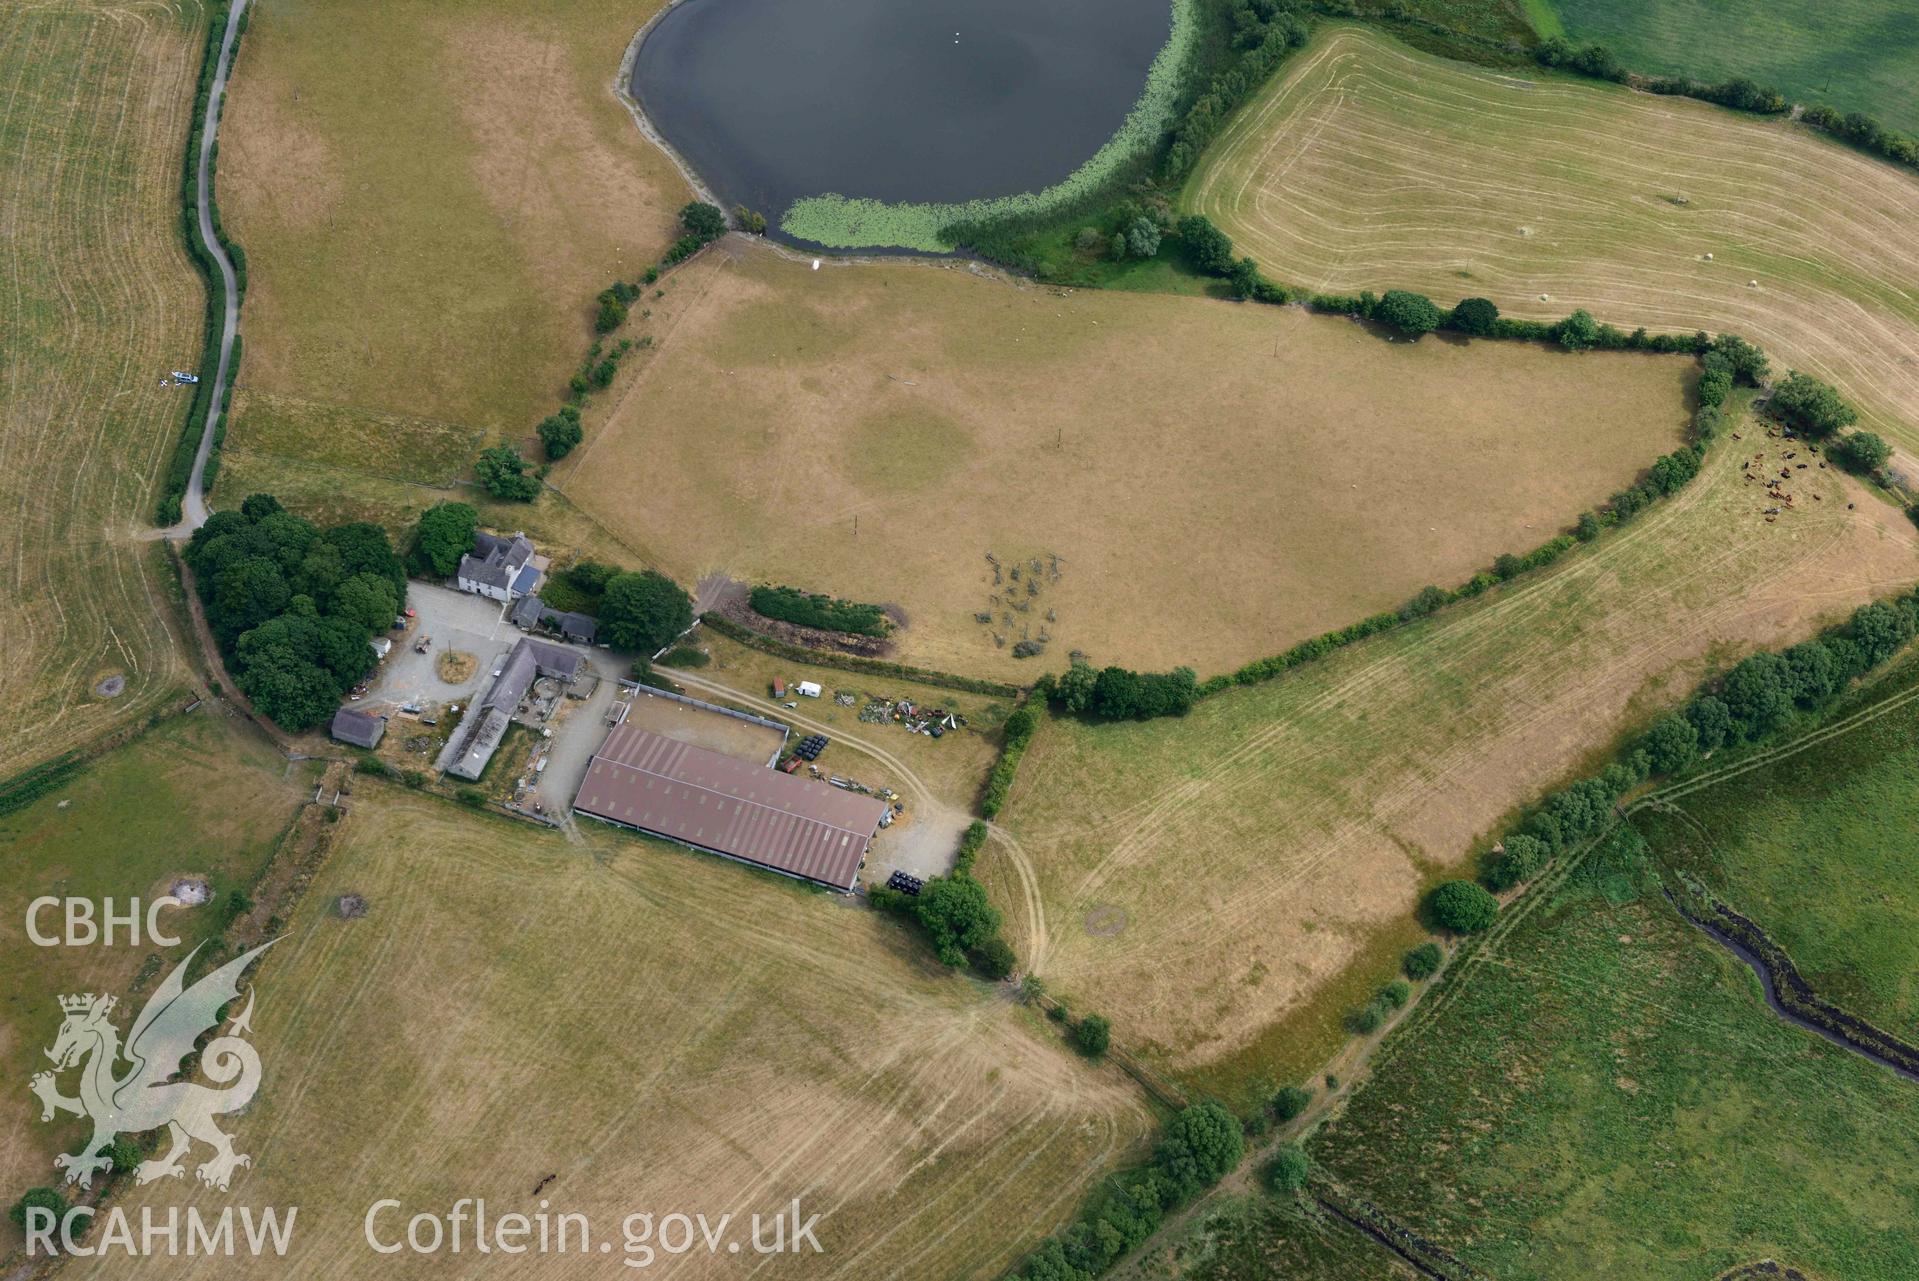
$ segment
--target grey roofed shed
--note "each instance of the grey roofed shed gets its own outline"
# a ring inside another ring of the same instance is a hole
[[[386,719],[343,707],[337,711],[330,725],[330,736],[339,741],[364,748],[374,748],[383,736],[386,726]]]
[[[546,611],[543,601],[537,594],[521,596],[514,604],[509,612],[509,618],[512,623],[523,630],[530,630],[539,624]]]
[[[566,639],[582,643],[593,643],[597,634],[597,621],[591,616],[576,612],[549,612],[545,617]]]
[[[560,645],[524,638],[515,644],[485,693],[447,743],[438,760],[438,768],[457,777],[476,781],[483,773],[510,720],[537,677],[551,677],[569,684],[578,680],[586,665],[585,655]]]

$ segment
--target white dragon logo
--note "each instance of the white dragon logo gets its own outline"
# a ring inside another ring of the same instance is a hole
[[[166,1126],[172,1146],[160,1159],[141,1162],[134,1173],[138,1184],[184,1174],[180,1159],[195,1139],[213,1148],[215,1154],[197,1168],[199,1180],[224,1192],[236,1168],[251,1165],[251,1158],[235,1151],[230,1138],[212,1123],[215,1116],[244,1108],[256,1092],[262,1075],[259,1053],[242,1037],[249,1032],[254,998],[250,986],[245,1009],[230,1021],[227,1032],[209,1041],[201,1054],[201,1072],[218,1084],[239,1080],[223,1091],[174,1077],[201,1035],[220,1024],[220,1010],[238,997],[240,976],[275,940],[235,958],[186,989],[183,977],[198,948],[174,968],[137,1017],[122,1048],[119,1031],[108,1019],[117,999],[107,995],[84,994],[59,998],[65,1018],[53,1047],[45,1052],[55,1068],[35,1075],[29,1087],[43,1104],[42,1122],[62,1112],[92,1119],[95,1131],[83,1149],[53,1158],[68,1183],[88,1188],[96,1172],[113,1168],[106,1150],[120,1134],[139,1134]],[[55,1076],[84,1062],[77,1099],[60,1095]],[[132,1066],[121,1076],[115,1073],[122,1057]]]

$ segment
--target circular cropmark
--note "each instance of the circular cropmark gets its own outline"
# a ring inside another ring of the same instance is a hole
[[[95,695],[105,698],[117,697],[124,692],[126,685],[126,676],[117,673],[101,680],[93,687]]]

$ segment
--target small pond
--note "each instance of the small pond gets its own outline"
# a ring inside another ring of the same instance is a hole
[[[649,31],[634,62],[630,89],[656,127],[726,205],[742,204],[764,214],[774,229],[794,202],[827,194],[892,203],[953,203],[1039,191],[1070,176],[1116,135],[1147,88],[1148,72],[1173,33],[1173,5],[1167,0],[682,0]]]

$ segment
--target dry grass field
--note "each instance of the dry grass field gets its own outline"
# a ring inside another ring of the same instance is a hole
[[[1328,290],[1402,287],[1427,291],[1443,304],[1480,294],[1521,317],[1556,318],[1582,307],[1619,326],[1741,332],[1766,347],[1778,369],[1796,367],[1831,381],[1859,403],[1863,424],[1912,453],[1919,450],[1919,178],[1784,122],[1765,122],[1692,101],[1653,97],[1610,86],[1474,68],[1417,53],[1367,30],[1336,26],[1322,35],[1230,125],[1202,162],[1183,199],[1209,216],[1274,277]]]
[[[1518,344],[1392,343],[1342,320],[1202,299],[1025,289],[948,266],[862,266],[822,271],[757,251],[708,255],[670,278],[680,307],[666,338],[587,413],[587,441],[553,475],[570,500],[685,582],[714,571],[902,606],[911,622],[898,641],[903,660],[937,668],[1029,678],[1081,649],[1100,661],[1218,670],[1401,601],[1429,582],[1461,582],[1502,552],[1536,546],[1680,439],[1690,361],[1625,355],[1579,357]],[[1023,582],[994,583],[989,551],[1011,567],[1040,557],[1048,572],[1037,596]],[[1046,631],[1053,645],[1038,663],[1012,659],[1013,642]]]
[[[373,1256],[361,1236],[365,1208],[382,1196],[441,1212],[460,1196],[485,1196],[492,1213],[535,1209],[534,1185],[549,1173],[552,1211],[583,1211],[618,1250],[620,1219],[634,1211],[749,1215],[801,1198],[825,1253],[767,1261],[700,1254],[655,1263],[670,1276],[738,1276],[755,1262],[784,1277],[991,1277],[1069,1214],[1092,1179],[1133,1152],[1152,1122],[1136,1088],[1115,1070],[1090,1068],[1057,1045],[1049,1026],[989,988],[935,970],[917,942],[874,913],[685,851],[589,829],[586,847],[395,790],[362,785],[347,831],[260,979],[257,1029],[267,1080],[235,1136],[255,1162],[234,1186],[240,1202],[301,1206],[295,1247],[284,1262],[215,1264],[234,1276],[468,1275],[478,1261]],[[210,1274],[203,1262],[155,1260],[102,1266],[114,1278]],[[516,1260],[515,1277],[577,1277],[584,1261],[559,1254]],[[225,1204],[189,1179],[126,1197]],[[331,909],[347,891],[367,896],[368,915],[346,922]]]
[[[0,1197],[9,1203],[27,1187],[54,1182],[53,1153],[72,1149],[84,1132],[78,1123],[41,1124],[38,1104],[25,1089],[31,1074],[48,1066],[41,1051],[52,1045],[61,1020],[56,996],[81,991],[123,992],[152,951],[151,946],[37,947],[23,931],[27,905],[42,894],[71,895],[99,902],[111,896],[122,913],[129,899],[151,900],[185,875],[207,878],[216,897],[253,880],[301,801],[311,795],[315,766],[290,764],[243,722],[231,722],[209,707],[202,713],[172,720],[97,762],[78,779],[0,821],[0,849],[6,850],[7,874],[0,887],[0,1074],[13,1087],[0,1091]],[[175,909],[160,920],[189,947],[218,930],[217,908]],[[9,1223],[0,1229],[0,1255],[18,1242]],[[43,932],[57,930],[57,912],[44,913],[38,923]]]
[[[250,273],[242,386],[279,397],[283,411],[366,415],[365,432],[380,434],[385,415],[424,417],[479,433],[520,437],[553,408],[589,337],[593,295],[616,278],[634,278],[668,244],[686,188],[662,153],[645,141],[610,89],[623,49],[656,4],[468,1],[398,8],[365,0],[320,4],[299,0],[263,6],[252,17],[221,137],[221,204],[227,225],[247,249]],[[244,448],[256,434],[242,417],[230,439]]]
[[[1350,648],[1276,681],[1209,699],[1183,720],[1097,726],[1052,720],[1029,748],[1002,821],[1020,844],[990,843],[980,872],[1008,913],[1016,948],[1074,1006],[1111,1015],[1116,1039],[1198,1086],[1242,1098],[1260,1079],[1287,1079],[1314,1068],[1343,1036],[1339,1018],[1394,972],[1397,953],[1415,933],[1410,910],[1426,884],[1469,867],[1476,844],[1508,814],[1689,690],[1708,665],[1799,638],[1866,599],[1908,586],[1919,574],[1919,537],[1900,513],[1831,471],[1813,471],[1799,510],[1774,525],[1763,523],[1730,442],[1714,452],[1701,478],[1674,498],[1547,572],[1410,628]]]
[[[152,711],[182,690],[186,675],[167,625],[173,584],[161,548],[136,537],[151,521],[156,484],[186,416],[187,390],[159,386],[169,370],[198,367],[205,292],[185,253],[179,228],[180,171],[200,53],[200,11],[163,4],[75,3],[14,6],[0,27],[0,316],[0,529],[6,530],[3,573],[8,651],[0,681],[0,777]],[[126,677],[125,691],[113,700],[96,696],[94,686],[113,674]]]

